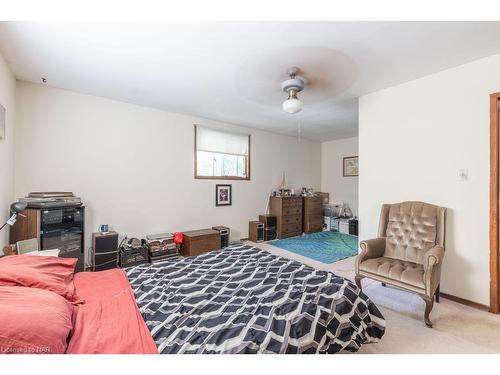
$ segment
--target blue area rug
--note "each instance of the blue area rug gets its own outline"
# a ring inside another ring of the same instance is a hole
[[[308,234],[304,234],[300,236],[292,237],[286,239],[270,241],[269,244],[323,263],[332,263],[358,254],[358,237],[337,232],[324,231],[326,232],[320,232]]]

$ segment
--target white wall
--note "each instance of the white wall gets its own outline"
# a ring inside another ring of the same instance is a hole
[[[358,138],[355,137],[325,142],[321,144],[322,165],[321,172],[321,191],[330,193],[330,202],[348,203],[354,215],[358,215],[358,177],[343,177],[343,157],[358,156]]]
[[[489,304],[489,245],[488,241],[489,179],[489,94],[500,91],[500,55],[496,55],[404,84],[361,97],[359,111],[360,189],[360,218],[361,238],[368,238],[376,235],[379,212],[382,203],[406,200],[420,200],[448,207],[446,246],[446,253],[442,278],[442,291],[457,296],[483,304]],[[462,183],[458,178],[459,170],[467,170],[470,178]]]
[[[6,110],[6,120],[5,139],[0,139],[0,225],[4,223],[9,214],[9,207],[14,198],[14,131],[15,95],[16,81],[5,61],[0,54],[0,103]],[[3,254],[2,249],[4,245],[8,244],[9,228],[7,225],[0,233],[0,254]]]
[[[81,196],[87,207],[87,246],[90,246],[89,235],[99,224],[108,223],[121,233],[138,236],[167,231],[181,231],[220,225],[231,226],[233,240],[248,236],[248,220],[257,220],[257,215],[265,211],[268,194],[280,184],[282,172],[286,172],[288,183],[294,188],[305,186],[320,188],[320,165],[321,156],[319,143],[312,142],[250,129],[241,128],[203,119],[177,114],[23,82],[18,82],[17,93],[15,194],[18,198],[32,191],[68,190]],[[194,180],[193,175],[193,123],[251,133],[251,181]],[[229,207],[215,207],[215,183],[229,183],[233,185],[233,205]]]

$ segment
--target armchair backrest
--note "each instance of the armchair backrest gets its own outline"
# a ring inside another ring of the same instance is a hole
[[[445,237],[445,218],[446,208],[422,202],[409,201],[393,204],[384,204],[381,211],[378,237],[386,237],[385,257],[393,258],[422,264],[425,252],[436,245],[441,245],[444,249]]]

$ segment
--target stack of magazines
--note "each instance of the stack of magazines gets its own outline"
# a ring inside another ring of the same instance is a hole
[[[173,239],[173,235],[170,233],[162,233],[164,234],[147,235],[146,239],[149,250],[149,254],[151,263],[155,263],[162,262],[167,260],[174,259],[179,257],[179,249],[178,245],[174,243]]]

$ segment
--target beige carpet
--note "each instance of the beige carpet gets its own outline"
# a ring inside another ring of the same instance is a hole
[[[500,316],[488,313],[441,298],[441,302],[435,304],[430,316],[434,326],[432,329],[426,327],[423,321],[424,302],[418,296],[390,287],[382,287],[379,282],[363,279],[363,290],[378,306],[386,319],[386,332],[380,343],[364,345],[358,353],[436,353],[500,353]],[[338,275],[353,280],[354,276],[354,257],[330,264],[325,264],[270,245],[265,243],[256,244],[248,242],[272,253],[302,262],[318,269],[331,271]]]

